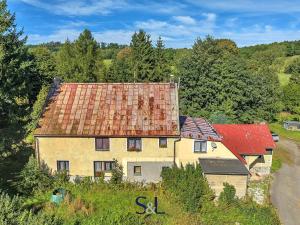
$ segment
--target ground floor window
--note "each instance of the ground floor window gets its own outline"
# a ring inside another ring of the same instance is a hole
[[[134,175],[137,176],[141,176],[141,166],[134,166]]]
[[[69,161],[57,161],[57,171],[65,171],[69,172]]]
[[[115,168],[115,162],[113,161],[94,161],[94,176],[97,177],[102,176],[100,175],[104,173],[102,172],[108,172]]]

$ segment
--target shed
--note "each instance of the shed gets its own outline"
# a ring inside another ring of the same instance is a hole
[[[283,125],[284,128],[288,130],[291,130],[300,131],[300,122],[298,121],[285,121]]]
[[[234,186],[236,190],[236,196],[240,198],[246,195],[247,188],[247,184],[249,171],[241,161],[237,159],[225,159],[208,158],[200,159],[199,160],[203,172],[210,186],[215,192],[217,197],[222,192],[224,187],[222,184],[226,182]]]

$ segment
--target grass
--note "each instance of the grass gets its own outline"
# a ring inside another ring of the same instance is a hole
[[[26,205],[32,205],[32,203],[36,203],[41,204],[42,201],[45,204],[43,210],[48,213],[57,215],[63,219],[66,225],[77,224],[129,224],[155,224],[159,225],[176,224],[197,224],[197,217],[184,212],[176,202],[161,191],[143,188],[139,189],[135,188],[126,188],[114,189],[110,188],[104,184],[90,184],[87,189],[86,186],[79,187],[69,183],[66,187],[66,189],[71,191],[72,197],[59,206],[55,206],[49,203],[51,192],[37,193],[34,197],[27,200]],[[154,196],[158,196],[158,209],[165,212],[165,214],[146,214],[140,215],[135,212],[139,211],[143,211],[143,209],[136,205],[135,201],[138,196],[145,196],[147,199],[143,201],[146,205],[149,202],[153,204]]]
[[[272,123],[274,124],[270,124],[270,129],[273,130],[271,131],[277,133],[280,137],[289,138],[287,139],[292,139],[292,140],[300,142],[300,131],[292,131],[284,129],[282,125],[277,123]]]
[[[286,86],[289,82],[289,80],[291,76],[291,74],[282,73],[278,73],[278,77],[280,85],[282,86]]]

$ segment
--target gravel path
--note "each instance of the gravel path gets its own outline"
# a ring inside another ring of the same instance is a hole
[[[281,222],[285,225],[295,225],[300,224],[300,144],[288,139],[281,139],[278,144],[290,152],[295,162],[291,165],[283,164],[282,168],[278,172],[274,174],[274,180],[271,189],[271,200],[273,204],[278,210],[279,215]]]

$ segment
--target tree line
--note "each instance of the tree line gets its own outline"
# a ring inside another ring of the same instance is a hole
[[[293,74],[289,86],[281,88],[274,68],[281,50],[275,51],[273,46],[257,51],[245,53],[245,49],[239,49],[233,41],[226,39],[216,39],[209,36],[203,39],[197,39],[191,49],[166,49],[161,36],[154,43],[149,34],[142,30],[134,32],[129,46],[99,43],[95,40],[91,32],[85,29],[75,41],[66,40],[64,44],[56,43],[44,44],[38,47],[27,46],[23,33],[16,28],[15,15],[9,12],[6,5],[6,1],[1,1],[0,8],[0,28],[0,59],[1,63],[0,74],[0,113],[1,137],[0,148],[1,152],[16,146],[25,134],[34,129],[30,124],[38,118],[34,104],[40,91],[44,92],[38,96],[45,96],[45,88],[51,84],[54,77],[59,77],[65,82],[170,82],[171,74],[179,85],[180,113],[192,116],[201,116],[215,123],[250,123],[264,121],[274,121],[278,112],[284,110],[294,113],[299,113],[299,73],[299,60],[294,62],[289,69]],[[115,50],[112,60],[106,60],[103,50]]]

